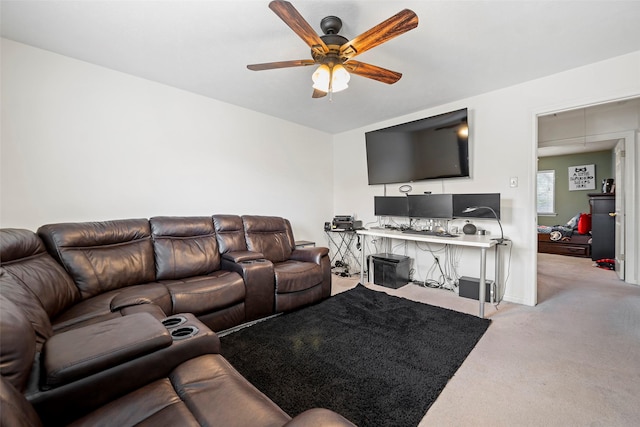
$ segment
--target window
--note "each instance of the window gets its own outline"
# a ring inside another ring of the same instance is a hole
[[[538,215],[555,215],[555,206],[554,202],[555,198],[555,170],[546,170],[537,172],[537,211]]]

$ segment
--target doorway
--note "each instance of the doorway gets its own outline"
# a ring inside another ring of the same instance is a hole
[[[602,152],[609,152],[611,156],[610,172],[615,181],[615,211],[609,214],[615,218],[615,246],[616,272],[621,280],[637,284],[637,267],[634,262],[624,262],[637,259],[636,249],[637,243],[635,238],[637,218],[635,210],[635,169],[633,164],[637,147],[636,132],[640,115],[640,97],[625,100],[613,101],[601,104],[542,114],[537,117],[538,137],[538,159],[547,156],[570,156],[575,153]],[[602,191],[600,182],[596,182],[595,188],[588,192],[598,193]],[[558,224],[564,224],[568,219],[557,217]],[[598,179],[608,178],[599,174]],[[563,182],[557,185],[567,185]]]

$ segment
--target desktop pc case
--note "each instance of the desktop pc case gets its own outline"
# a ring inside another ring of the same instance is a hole
[[[471,299],[479,300],[479,278],[471,278],[473,277],[462,276],[459,280],[459,296]],[[490,280],[485,280],[485,302],[491,302],[491,297],[493,293],[493,301],[497,300],[495,292],[495,283]]]
[[[410,257],[387,253],[381,253],[370,256],[373,262],[373,278],[374,284],[396,289],[405,285],[409,282],[410,262]]]

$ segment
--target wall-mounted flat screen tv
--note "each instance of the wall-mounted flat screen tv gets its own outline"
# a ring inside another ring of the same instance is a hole
[[[369,185],[412,182],[422,180],[464,177],[469,177],[469,157],[467,108],[451,112],[365,133],[368,179]]]

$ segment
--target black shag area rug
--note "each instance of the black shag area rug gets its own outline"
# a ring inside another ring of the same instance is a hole
[[[222,353],[240,373],[290,415],[294,416],[309,408],[322,407],[334,410],[359,426],[416,426],[489,326],[490,320],[393,296],[357,285],[354,289],[341,293],[315,305],[264,321],[222,337]]]

